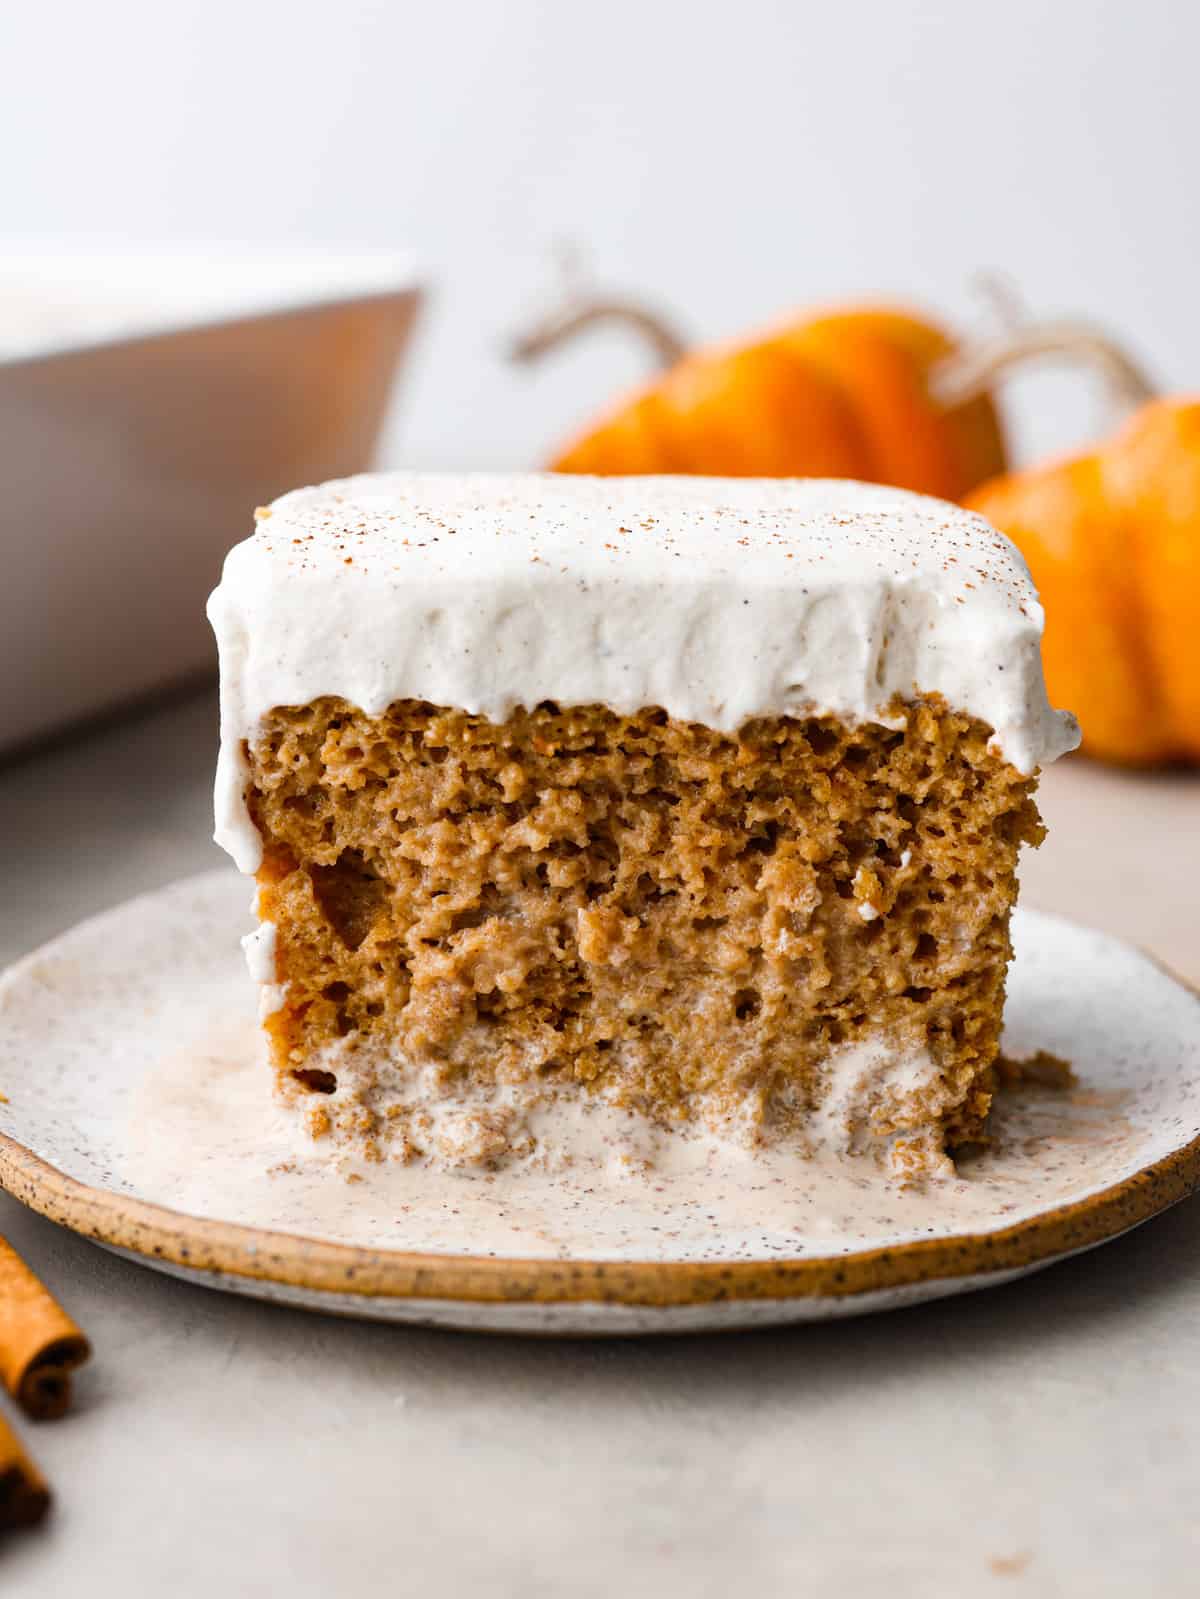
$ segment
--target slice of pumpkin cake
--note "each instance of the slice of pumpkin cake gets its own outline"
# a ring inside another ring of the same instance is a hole
[[[605,1102],[666,1127],[811,1148],[885,1152],[901,1169],[928,1167],[983,1128],[998,1047],[1019,847],[1043,836],[1034,797],[1037,768],[1076,743],[1074,720],[1048,706],[1040,666],[1041,607],[1016,549],[977,515],[903,492],[849,482],[401,475],[359,477],[289,494],[259,514],[256,533],[230,553],[209,609],[221,652],[222,738],[216,793],[218,839],[259,885],[252,957],[279,1091],[307,1113],[311,1128],[380,1156],[490,1164],[541,1152],[556,1139],[554,1105]]]

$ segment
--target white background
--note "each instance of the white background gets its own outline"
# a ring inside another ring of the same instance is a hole
[[[501,355],[505,337],[554,286],[550,252],[556,239],[576,240],[605,286],[644,292],[697,338],[725,335],[811,302],[886,293],[937,308],[961,328],[981,324],[968,282],[977,267],[1005,268],[1040,312],[1082,311],[1118,329],[1164,384],[1195,385],[1200,368],[1197,61],[1200,57],[1200,7],[1183,0],[958,0],[690,3],[659,0],[448,0],[387,4],[385,0],[117,0],[17,5],[0,5],[2,230],[14,236],[412,246],[436,288],[387,455],[417,464],[533,465],[570,424],[646,367],[646,355],[620,333],[599,334],[535,373],[511,370]],[[1015,396],[1027,446],[1072,441],[1101,421],[1096,393],[1076,378],[1022,382]]]

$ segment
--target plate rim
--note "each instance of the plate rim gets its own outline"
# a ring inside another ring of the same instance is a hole
[[[660,1309],[733,1300],[847,1298],[913,1284],[1028,1269],[1114,1239],[1181,1201],[1200,1187],[1200,1136],[1107,1189],[994,1232],[966,1233],[834,1255],[755,1261],[564,1260],[377,1250],[202,1218],[81,1182],[31,1152],[10,1135],[0,1132],[0,1186],[28,1208],[84,1237],[157,1264],[319,1293],[354,1295],[363,1299],[438,1300],[478,1305],[520,1302],[544,1304],[604,1303]]]
[[[843,1299],[919,1283],[1027,1269],[1116,1238],[1200,1189],[1200,1134],[1113,1185],[1002,1228],[818,1256],[752,1261],[580,1260],[457,1254],[376,1249],[201,1217],[74,1178],[0,1129],[0,1186],[29,1209],[85,1237],[156,1264],[312,1292],[394,1300],[442,1300],[482,1306],[515,1301],[547,1305],[598,1303],[655,1309],[711,1304],[727,1300]],[[1104,932],[1099,935],[1135,952],[1196,1002],[1200,1027],[1200,990],[1139,945]],[[109,914],[101,911],[15,962],[3,975],[10,980],[78,928]],[[227,873],[219,868],[176,881],[135,899],[150,898]],[[1101,932],[1053,911],[1034,912],[1084,932]]]

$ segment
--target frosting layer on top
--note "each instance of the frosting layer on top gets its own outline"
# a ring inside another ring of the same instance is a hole
[[[994,728],[997,751],[1023,773],[1045,764],[1079,742],[1074,718],[1048,705],[1039,655],[1043,613],[1024,561],[1013,545],[979,516],[940,501],[884,487],[843,481],[404,474],[364,475],[290,493],[258,513],[256,533],[231,551],[208,608],[220,653],[222,727],[216,798],[217,838],[246,872],[257,868],[261,843],[245,809],[244,743],[271,709],[333,694],[375,715],[400,698],[417,698],[502,720],[518,705],[605,703],[620,714],[658,705],[674,717],[732,731],[754,716],[834,714],[849,720],[887,720],[893,698],[935,693]]]

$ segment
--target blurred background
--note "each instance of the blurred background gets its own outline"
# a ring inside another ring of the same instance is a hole
[[[212,694],[86,745],[60,743],[105,715],[214,673],[203,604],[226,549],[248,532],[252,507],[289,487],[376,463],[431,468],[540,467],[623,390],[654,371],[653,354],[628,326],[596,327],[530,366],[510,360],[512,338],[561,303],[563,245],[594,288],[656,308],[689,344],[744,338],[775,320],[876,299],[913,305],[970,347],[998,332],[997,309],[976,292],[980,270],[1004,274],[1034,319],[1080,316],[1111,331],[1166,395],[1200,387],[1198,7],[1175,0],[860,0],[856,3],[530,0],[108,0],[104,7],[49,1],[0,9],[0,138],[6,155],[0,275],[0,451],[11,565],[0,595],[0,759],[10,764],[50,740],[50,753],[0,784],[0,814],[58,856],[63,826],[82,827],[72,887],[49,901],[34,847],[22,920],[5,929],[13,953],[80,912],[210,861],[207,814],[214,731]],[[1031,900],[1144,940],[1179,968],[1200,976],[1199,930],[1180,885],[1200,871],[1200,530],[1200,405],[1173,404],[1136,479],[1145,502],[1139,568],[1122,506],[1066,496],[1048,509],[1024,488],[985,507],[1022,545],[1048,604],[1047,669],[1053,697],[1080,712],[1093,756],[1140,766],[1069,760],[1046,776],[1042,799],[1055,842],[1026,867]],[[1093,371],[1054,363],[1025,367],[998,387],[1014,465],[1107,437],[1121,412]],[[87,823],[41,803],[50,768],[91,796]],[[156,789],[153,820],[126,795],[130,769]],[[1139,841],[1147,831],[1172,847],[1153,870]],[[177,764],[168,780],[158,762],[164,728]],[[104,762],[111,799],[94,794]]]
[[[102,6],[49,0],[3,9],[5,197],[0,227],[11,238],[411,250],[432,293],[382,458],[422,466],[532,466],[607,396],[646,371],[647,353],[631,338],[600,332],[529,371],[506,364],[505,338],[557,294],[552,254],[558,240],[575,243],[599,285],[645,296],[695,339],[731,335],[804,305],[885,294],[925,306],[965,333],[988,322],[970,284],[980,267],[1008,272],[1036,313],[1082,312],[1116,328],[1162,384],[1186,386],[1200,373],[1200,320],[1194,307],[1200,216],[1195,177],[1200,8],[1177,0],[864,0],[836,5],[798,0],[607,0],[602,6],[577,0],[110,0]],[[1068,444],[1096,425],[1097,395],[1075,375],[1025,377],[1012,385],[1021,448]]]

